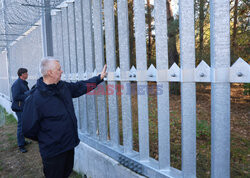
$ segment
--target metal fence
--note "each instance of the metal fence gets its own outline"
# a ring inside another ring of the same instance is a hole
[[[179,7],[180,43],[181,67],[175,64],[169,68],[168,63],[166,0],[154,1],[155,11],[154,9],[156,44],[156,57],[157,69],[153,65],[147,70],[145,23],[145,0],[134,0],[134,20],[136,47],[136,67],[130,68],[128,18],[128,5],[126,0],[117,0],[119,51],[120,63],[118,69],[116,62],[114,0],[69,0],[57,6],[57,10],[52,10],[53,47],[55,56],[59,57],[64,70],[64,79],[74,81],[88,78],[101,71],[106,57],[108,68],[107,87],[116,86],[119,81],[121,86],[125,86],[121,99],[122,133],[119,133],[118,90],[114,89],[111,95],[86,95],[75,101],[76,110],[79,120],[80,139],[85,143],[113,158],[132,170],[140,174],[151,177],[196,177],[196,82],[207,82],[211,83],[212,108],[211,112],[212,130],[211,173],[212,177],[230,177],[230,82],[249,82],[250,78],[249,66],[243,59],[238,59],[234,65],[230,67],[230,49],[229,0],[210,0],[211,12],[211,68],[203,61],[195,68],[195,44],[194,21],[194,2],[189,0],[179,0]],[[139,153],[133,150],[133,143],[131,99],[131,81],[137,82],[138,94],[140,86],[147,86],[147,81],[156,81],[158,86],[162,87],[163,93],[157,96],[158,114],[158,128],[159,161],[152,159],[149,154],[148,94],[138,95]],[[170,129],[169,98],[169,82],[181,82],[182,147],[182,169],[178,170],[170,166]],[[123,145],[120,144],[120,134],[123,134]],[[104,82],[97,90],[105,88]],[[104,43],[106,52],[104,57]],[[109,116],[107,116],[107,103]],[[103,36],[105,34],[105,42]]]
[[[46,10],[55,9],[56,6],[62,2],[64,1],[62,0],[0,0],[0,51],[4,50],[6,48],[14,42],[20,37],[25,35],[24,33],[28,30],[33,26],[38,26],[37,22],[41,17],[44,11]]]
[[[156,45],[156,68],[152,65],[147,69],[145,22],[145,0],[134,0],[134,19],[136,50],[136,66],[130,68],[129,39],[128,5],[126,0],[67,0],[52,10],[52,24],[53,52],[60,60],[64,72],[63,79],[70,81],[83,80],[100,73],[105,62],[108,66],[108,76],[105,83],[100,84],[96,91],[104,91],[108,95],[86,95],[74,100],[74,105],[78,119],[79,135],[81,141],[111,157],[130,169],[142,175],[150,177],[196,177],[196,82],[203,82],[211,83],[211,112],[212,130],[211,173],[212,177],[230,177],[230,83],[235,82],[250,83],[250,78],[249,64],[240,58],[230,68],[230,49],[229,0],[210,0],[211,28],[211,67],[203,61],[195,68],[194,4],[193,0],[179,0],[179,13],[181,66],[174,64],[168,67],[167,25],[166,0],[154,1],[154,10]],[[8,58],[9,69],[5,72],[0,70],[1,83],[10,78],[9,86],[15,78],[17,68],[26,64],[27,69],[31,69],[31,83],[38,77],[38,64],[42,55],[41,35],[42,31],[39,26],[29,34],[29,37],[10,45],[8,49],[8,56],[3,52],[0,57],[4,62],[3,58]],[[170,123],[169,82],[181,82],[182,152],[181,171],[170,166]],[[149,156],[149,137],[148,92],[141,93],[141,86],[147,88],[149,81],[155,81],[162,92],[157,94],[158,126],[158,139],[159,159],[155,160]],[[131,82],[137,84],[139,143],[139,152],[133,150],[132,110],[131,96]],[[116,10],[118,15],[118,30],[119,46],[115,42],[115,19],[114,14]],[[116,64],[116,48],[119,48],[119,64]],[[6,90],[6,95],[9,96],[9,90],[1,84],[1,93]],[[121,115],[119,111],[118,94],[121,94]],[[31,48],[35,49],[32,54],[24,52]],[[124,86],[122,94],[117,86]],[[122,129],[118,122],[122,118]],[[7,69],[3,64],[0,68]],[[117,2],[117,9],[113,6]]]

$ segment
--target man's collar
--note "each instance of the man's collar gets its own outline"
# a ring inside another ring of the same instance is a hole
[[[28,83],[27,81],[22,79],[19,77],[19,80],[25,83],[25,84],[29,84]]]

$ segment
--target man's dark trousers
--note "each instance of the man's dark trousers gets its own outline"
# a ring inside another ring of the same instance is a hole
[[[74,161],[74,149],[67,151],[51,158],[42,158],[43,162],[43,168],[44,174],[46,178],[65,178],[69,177],[73,169]]]
[[[25,140],[22,130],[22,120],[21,116],[22,112],[16,112],[17,118],[18,118],[17,131],[17,138],[18,146],[20,147],[24,147],[25,145]]]

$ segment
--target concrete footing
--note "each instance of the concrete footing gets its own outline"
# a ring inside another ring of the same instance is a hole
[[[144,176],[139,175],[136,173],[125,167],[115,160],[96,150],[86,144],[82,142],[80,142],[80,144],[76,147],[75,152],[75,157],[74,170],[84,175],[84,174],[89,178],[89,177],[94,178],[144,178]]]

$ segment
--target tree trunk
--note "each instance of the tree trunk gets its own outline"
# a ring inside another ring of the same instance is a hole
[[[167,15],[168,31],[168,52],[169,66],[171,67],[174,62],[177,64],[179,64],[179,55],[177,51],[176,44],[176,36],[177,30],[172,28],[170,28],[174,21],[173,13],[171,4],[171,0],[168,0],[167,3]]]
[[[129,0],[128,3],[128,9],[129,31],[129,37],[130,53],[130,67],[134,65],[135,67],[136,65],[136,60],[135,47],[135,43],[134,26],[134,19],[133,2],[135,0]]]
[[[236,46],[236,41],[237,29],[237,25],[238,11],[238,0],[235,0],[234,9],[234,18],[233,29],[232,42],[233,50],[235,50]]]
[[[203,54],[204,44],[203,40],[204,42],[204,19],[205,21],[204,16],[204,4],[205,6],[204,0],[200,0],[199,7],[199,29],[200,33],[199,44],[200,42],[199,49],[199,55],[198,64],[203,58]]]
[[[171,0],[167,0],[167,15],[168,33],[168,51],[169,67],[171,67],[175,61],[176,64],[179,64],[179,55],[177,51],[176,45],[176,41],[177,27],[175,28],[171,27],[174,25],[174,20],[172,8],[171,4]],[[171,82],[170,85],[170,92],[173,94],[179,95],[180,93],[180,83],[176,82]]]
[[[148,50],[147,48],[148,60],[148,65],[150,65],[152,63],[151,58],[151,45],[152,41],[151,43],[152,35],[151,24],[152,20],[151,15],[151,7],[150,0],[147,0],[147,16],[148,32],[148,42],[147,46]]]

